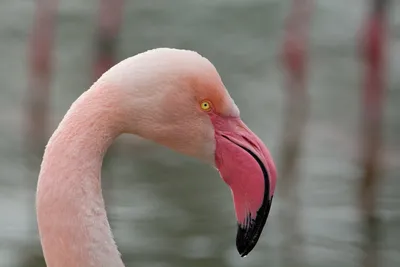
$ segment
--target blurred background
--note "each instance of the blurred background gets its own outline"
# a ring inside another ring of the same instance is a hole
[[[101,73],[120,60],[155,47],[171,47],[196,50],[214,63],[231,95],[241,110],[242,119],[269,147],[278,168],[278,186],[268,221],[256,248],[245,258],[240,258],[235,248],[236,224],[230,190],[211,167],[148,142],[129,136],[121,136],[106,155],[102,176],[104,193],[110,221],[126,266],[148,266],[273,267],[400,266],[400,45],[400,4],[398,0],[284,0],[84,0],[57,1],[53,0],[0,0],[0,267],[45,266],[37,233],[34,200],[36,185],[43,149],[49,137],[71,104]]]

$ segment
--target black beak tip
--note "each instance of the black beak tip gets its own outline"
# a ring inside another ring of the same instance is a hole
[[[238,253],[240,254],[240,257],[244,258],[249,254],[243,251]]]
[[[259,238],[266,223],[268,217],[272,202],[272,198],[264,204],[259,211],[255,220],[251,219],[250,213],[248,216],[250,217],[247,220],[248,224],[244,226],[239,223],[237,232],[236,243],[237,250],[241,257],[246,257],[254,248],[258,242]]]
[[[253,250],[257,243],[258,239],[257,233],[255,236],[252,228],[254,227],[244,228],[240,225],[238,225],[238,229],[236,241],[236,247],[238,252],[241,257],[245,257]]]
[[[237,250],[241,258],[242,256],[242,258],[246,257],[251,250],[249,250],[245,244],[239,244],[241,245],[237,245]]]
[[[248,253],[246,247],[247,249],[247,245],[244,243],[237,242],[236,244],[237,250],[240,256],[243,257],[247,256]]]

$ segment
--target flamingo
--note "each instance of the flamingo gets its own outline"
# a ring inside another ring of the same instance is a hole
[[[120,267],[124,266],[110,228],[101,191],[100,174],[104,154],[115,138],[124,132],[140,136],[176,151],[198,159],[215,167],[224,181],[231,189],[238,227],[236,239],[236,246],[240,256],[244,257],[255,248],[268,217],[275,189],[277,175],[274,162],[266,146],[241,120],[239,110],[226,89],[215,67],[208,59],[193,51],[168,48],[160,48],[147,51],[121,61],[103,74],[98,80],[73,103],[49,140],[45,150],[38,181],[36,199],[36,209],[39,234],[46,264],[51,267],[92,266]]]

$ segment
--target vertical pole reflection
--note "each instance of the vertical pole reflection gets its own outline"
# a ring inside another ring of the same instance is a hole
[[[360,47],[364,64],[363,99],[361,130],[361,162],[363,170],[360,185],[360,205],[361,213],[365,228],[365,240],[364,245],[365,253],[362,260],[362,266],[371,267],[377,267],[379,263],[377,250],[378,234],[378,216],[376,210],[376,196],[380,179],[379,169],[380,153],[382,146],[382,134],[384,95],[385,91],[385,48],[387,40],[387,12],[389,0],[368,0],[371,7],[370,13],[366,18],[361,34]]]
[[[280,184],[279,188],[282,196],[283,205],[280,209],[280,214],[284,235],[284,239],[281,250],[283,253],[282,258],[284,266],[294,265],[298,266],[302,265],[303,260],[301,228],[300,222],[301,206],[297,193],[297,188],[300,181],[298,169],[298,158],[301,153],[301,145],[303,137],[303,133],[308,119],[308,114],[309,98],[307,90],[307,71],[309,28],[310,20],[313,4],[313,0],[293,0],[290,13],[287,19],[284,38],[282,56],[282,63],[285,68],[286,98],[284,120],[281,149]]]
[[[28,51],[28,65],[29,69],[27,98],[26,103],[27,108],[26,111],[25,146],[32,152],[42,153],[47,137],[47,130],[49,119],[49,108],[50,88],[52,65],[52,59],[51,55],[54,39],[54,31],[56,12],[58,0],[36,0],[33,26],[29,42]]]

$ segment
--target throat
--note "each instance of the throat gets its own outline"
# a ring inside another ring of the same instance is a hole
[[[113,238],[107,218],[101,187],[101,170],[104,154],[113,141],[121,132],[119,117],[111,108],[110,98],[101,97],[101,92],[90,89],[79,98],[72,106],[49,141],[45,151],[38,182],[36,203],[39,232],[46,264],[50,267],[85,266],[113,266],[122,267],[123,264]]]

